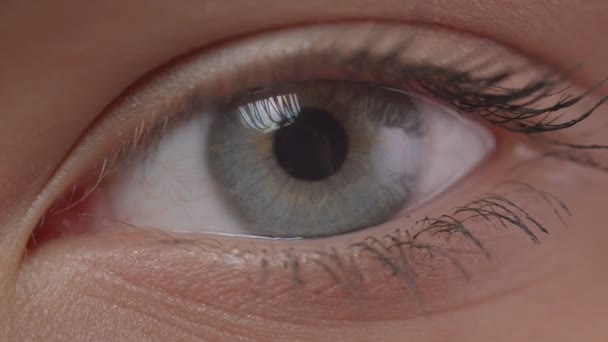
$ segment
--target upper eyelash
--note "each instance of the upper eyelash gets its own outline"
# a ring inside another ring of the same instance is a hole
[[[401,44],[379,56],[373,56],[370,51],[374,50],[375,43],[382,39],[370,39],[367,48],[356,51],[346,58],[339,55],[328,54],[325,58],[326,62],[338,65],[346,64],[355,70],[363,71],[366,62],[375,61],[382,65],[378,73],[390,79],[395,79],[396,83],[418,89],[450,105],[463,113],[471,113],[482,117],[490,123],[516,133],[535,134],[562,130],[574,126],[589,117],[608,100],[608,95],[603,96],[589,109],[571,120],[557,124],[553,123],[549,115],[574,106],[603,87],[608,82],[608,78],[602,80],[588,90],[578,95],[567,93],[571,86],[560,73],[550,70],[545,71],[542,76],[520,88],[511,88],[501,84],[526,71],[528,67],[510,68],[491,72],[494,60],[492,56],[488,56],[485,61],[468,69],[460,70],[459,60],[445,66],[430,65],[403,65],[399,58],[413,37],[406,37]],[[559,96],[553,104],[535,109],[534,105],[541,101],[554,96]],[[538,122],[530,123],[530,119],[541,118]]]
[[[530,82],[522,88],[511,88],[500,85],[522,72],[527,68],[501,70],[484,74],[481,69],[458,70],[458,65],[453,63],[452,68],[429,65],[406,66],[400,75],[393,75],[398,81],[415,89],[420,88],[426,93],[452,106],[462,113],[467,113],[481,117],[489,123],[515,133],[525,134],[550,145],[561,147],[562,149],[545,153],[541,158],[556,158],[608,173],[608,164],[590,155],[589,151],[599,151],[608,150],[608,145],[600,144],[574,144],[541,136],[542,134],[571,128],[589,118],[601,107],[608,102],[608,94],[601,97],[589,108],[566,122],[554,123],[567,109],[576,105],[603,88],[608,82],[608,78],[601,80],[588,90],[576,95],[567,92],[572,86],[565,81],[565,77],[555,72],[548,71],[540,78]],[[393,51],[384,56],[383,60],[388,63],[399,63],[397,58],[401,51]],[[366,56],[366,51],[362,51],[350,62],[357,66],[360,60],[373,57]],[[535,105],[544,100],[556,97],[555,103],[539,107]],[[482,67],[491,69],[492,63],[482,63]],[[483,76],[474,76],[480,72]],[[405,48],[407,44],[399,47]]]
[[[556,123],[552,122],[561,116],[560,112],[576,105],[602,88],[608,81],[607,77],[583,93],[576,95],[569,93],[571,86],[560,73],[550,70],[522,87],[514,88],[502,85],[533,66],[532,62],[528,67],[508,68],[496,71],[491,71],[494,65],[489,56],[487,61],[463,70],[457,62],[443,66],[431,64],[405,64],[398,58],[408,47],[407,43],[397,45],[394,50],[390,50],[380,56],[372,55],[373,45],[368,49],[356,51],[348,56],[329,53],[323,56],[324,63],[346,70],[350,81],[357,82],[358,73],[371,73],[378,79],[396,87],[401,91],[418,91],[425,95],[429,95],[451,106],[462,113],[472,114],[481,117],[490,123],[516,133],[536,134],[563,130],[574,126],[591,116],[594,112],[608,101],[608,95],[601,98],[592,107],[566,122]],[[539,102],[556,97],[555,103],[539,107],[535,107]],[[204,103],[195,90],[192,103]],[[536,122],[530,121],[538,118]]]
[[[589,95],[604,85],[604,80],[591,89],[577,96],[565,93],[570,87],[563,87],[563,83],[549,77],[532,82],[520,89],[505,88],[500,86],[500,82],[516,75],[505,71],[492,76],[473,79],[469,75],[460,73],[449,77],[445,86],[438,87],[425,81],[420,82],[421,86],[430,93],[448,102],[462,112],[473,113],[482,117],[492,124],[500,126],[512,132],[531,134],[550,132],[570,128],[581,122],[590,116],[608,100],[608,96],[600,99],[593,107],[582,113],[578,117],[563,123],[555,124],[549,115],[573,106],[579,103]],[[538,108],[533,106],[542,100],[562,94],[554,104]],[[540,121],[532,123],[528,120],[540,118]]]

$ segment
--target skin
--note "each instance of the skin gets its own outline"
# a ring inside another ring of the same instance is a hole
[[[40,3],[7,0],[0,4],[0,104],[0,156],[0,314],[2,340],[251,340],[329,340],[446,341],[603,341],[608,334],[605,322],[608,315],[608,276],[604,275],[608,249],[600,248],[608,239],[597,216],[606,200],[605,181],[596,175],[568,200],[581,204],[582,212],[574,223],[592,233],[581,235],[562,258],[568,261],[562,271],[476,305],[470,304],[429,317],[364,321],[349,317],[330,325],[315,320],[299,321],[296,311],[283,317],[241,315],[238,302],[218,308],[211,295],[199,295],[213,286],[184,290],[179,287],[142,286],[149,274],[127,271],[119,278],[114,270],[141,266],[143,261],[134,257],[127,263],[114,253],[97,264],[90,261],[123,242],[119,239],[91,237],[83,241],[50,244],[27,258],[23,250],[37,222],[60,187],[75,180],[69,173],[55,182],[57,171],[105,108],[137,80],[173,58],[220,41],[255,32],[306,23],[360,19],[387,20],[433,24],[486,37],[517,50],[545,64],[564,70],[584,61],[584,67],[573,80],[579,87],[589,87],[608,75],[608,49],[606,45],[608,5],[604,0],[554,1],[385,0],[380,2],[363,0],[325,2],[321,1],[152,1],[131,0],[93,3],[66,0]],[[152,282],[170,282],[182,277],[193,284],[214,270],[213,255],[197,256],[188,261],[172,249],[155,251],[163,257],[154,258],[160,276]],[[210,266],[205,272],[170,272],[176,265],[172,262]],[[137,245],[147,252],[145,239],[136,237]],[[218,296],[231,294],[220,289]]]

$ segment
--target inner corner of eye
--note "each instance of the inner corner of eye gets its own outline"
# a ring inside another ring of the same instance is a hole
[[[435,198],[475,169],[494,148],[493,136],[488,130],[445,107],[422,98],[374,85],[336,81],[315,81],[253,92],[243,101],[224,107],[220,113],[191,116],[162,135],[154,145],[154,158],[143,152],[140,161],[120,170],[90,196],[88,210],[97,217],[105,217],[131,226],[180,231],[277,238],[321,238],[360,230],[390,221],[398,214]]]

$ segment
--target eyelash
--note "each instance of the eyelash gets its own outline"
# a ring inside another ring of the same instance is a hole
[[[475,69],[458,70],[458,65],[439,67],[435,65],[404,65],[396,59],[403,50],[393,50],[379,57],[361,49],[346,59],[336,53],[318,57],[329,65],[340,67],[344,72],[344,79],[362,82],[360,74],[365,73],[383,85],[431,97],[454,108],[463,114],[481,117],[491,124],[515,133],[523,133],[533,137],[537,134],[557,131],[572,127],[587,118],[608,100],[605,96],[588,110],[572,120],[556,124],[546,118],[550,115],[574,106],[602,87],[604,82],[577,96],[568,95],[563,78],[549,71],[519,89],[503,85],[526,69],[508,69],[491,72],[495,64],[489,63]],[[459,251],[452,251],[445,247],[424,242],[425,237],[441,235],[463,238],[489,259],[492,254],[467,226],[468,221],[480,219],[495,228],[515,228],[521,230],[536,244],[540,243],[539,233],[548,234],[549,230],[521,206],[507,199],[508,194],[493,193],[482,197],[454,210],[450,215],[424,219],[407,228],[398,230],[379,239],[373,236],[352,244],[343,251],[330,247],[319,250],[297,253],[291,248],[271,252],[264,250],[258,255],[262,271],[278,259],[290,273],[295,285],[302,286],[305,282],[301,274],[303,266],[319,267],[337,282],[353,278],[345,273],[357,269],[355,254],[367,254],[393,275],[403,280],[409,288],[416,291],[416,275],[410,262],[411,255],[404,254],[404,248],[430,256],[443,258],[466,278],[468,274],[466,267],[458,259]],[[160,118],[156,124],[138,126],[130,140],[95,167],[98,176],[91,182],[80,182],[89,186],[74,186],[70,195],[47,212],[50,216],[68,211],[86,199],[104,179],[114,171],[119,164],[141,150],[142,144],[152,151],[155,140],[175,122],[185,120],[207,104],[207,99],[200,89],[192,89],[183,108],[179,108],[174,115]],[[579,153],[573,155],[572,151],[598,149],[590,145],[582,145],[578,148],[558,140],[547,140],[543,142],[566,149],[546,153],[545,157],[556,158],[607,171],[608,167]],[[512,182],[507,184],[515,191],[526,192],[540,197],[563,223],[563,216],[571,216],[568,207],[553,195],[526,184]],[[535,108],[538,103],[555,96],[559,97],[553,104]],[[231,246],[222,246],[223,251],[241,256],[251,252],[243,251],[233,252]],[[200,244],[199,242],[172,238],[168,242]],[[293,65],[294,74],[305,66]],[[360,271],[356,271],[358,280],[365,278]],[[397,48],[407,49],[407,44]]]
[[[163,234],[154,238],[161,243],[179,246],[190,245],[204,251],[220,252],[237,258],[258,260],[261,269],[260,278],[256,283],[263,284],[267,281],[268,270],[274,266],[287,272],[286,276],[292,279],[293,286],[297,288],[305,287],[308,281],[304,275],[307,271],[321,270],[338,286],[346,290],[368,281],[371,277],[360,266],[371,260],[416,294],[418,300],[422,305],[426,300],[418,289],[416,267],[425,266],[419,261],[432,259],[434,263],[441,259],[456,269],[465,281],[470,280],[471,274],[458,255],[467,254],[480,254],[487,259],[492,259],[492,254],[468,227],[468,223],[477,220],[483,220],[496,230],[514,228],[520,230],[535,244],[540,244],[541,240],[538,234],[548,235],[550,230],[527,211],[506,197],[513,193],[526,194],[538,199],[557,216],[562,224],[566,226],[565,218],[571,216],[571,212],[564,202],[551,194],[524,183],[509,180],[496,187],[507,191],[485,194],[463,206],[455,208],[451,214],[425,218],[414,223],[412,227],[396,230],[379,238],[372,235],[368,236],[361,241],[349,244],[346,248],[327,247],[310,250],[295,250],[294,248],[249,250],[210,238],[206,242]],[[448,240],[463,239],[472,247],[468,249],[454,249],[432,242],[434,239],[444,242]],[[129,225],[125,228],[138,228]]]

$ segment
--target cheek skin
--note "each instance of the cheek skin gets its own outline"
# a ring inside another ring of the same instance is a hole
[[[158,237],[108,235],[106,239],[95,238],[52,242],[51,248],[42,249],[25,265],[18,289],[30,304],[23,312],[32,319],[21,324],[43,321],[48,329],[53,330],[64,327],[66,336],[108,340],[125,336],[135,339],[152,338],[163,340],[181,338],[229,339],[236,336],[256,337],[262,340],[275,340],[281,336],[302,336],[302,340],[313,338],[323,341],[346,336],[368,336],[372,331],[378,339],[402,340],[396,337],[420,338],[420,331],[427,331],[425,341],[443,341],[449,337],[459,340],[498,340],[495,336],[505,336],[504,341],[528,341],[532,335],[536,340],[569,341],[578,336],[580,327],[593,334],[601,332],[606,305],[599,305],[597,294],[608,284],[606,276],[595,271],[595,267],[608,261],[597,256],[608,233],[582,235],[563,244],[543,245],[543,249],[550,248],[554,263],[559,265],[559,271],[547,274],[531,283],[483,302],[405,321],[362,321],[353,317],[340,317],[341,313],[356,310],[356,302],[332,297],[332,290],[321,286],[316,295],[326,303],[324,308],[317,306],[317,319],[301,310],[308,306],[299,301],[301,294],[292,291],[292,281],[285,273],[269,281],[273,296],[257,296],[257,303],[249,298],[251,283],[243,284],[243,279],[255,274],[242,271],[247,267],[256,268],[245,260],[235,258],[232,264],[225,263],[226,257],[216,253],[201,253],[201,247],[190,244],[175,246],[176,242],[160,243]],[[601,209],[596,206],[585,209],[579,206],[572,209],[583,214]],[[62,316],[43,316],[50,308],[56,308]],[[555,327],[551,316],[569,323]],[[60,310],[66,304],[79,310]],[[589,220],[578,220],[580,225],[590,224]],[[117,239],[123,248],[116,248]],[[548,317],[540,321],[535,317]]]

